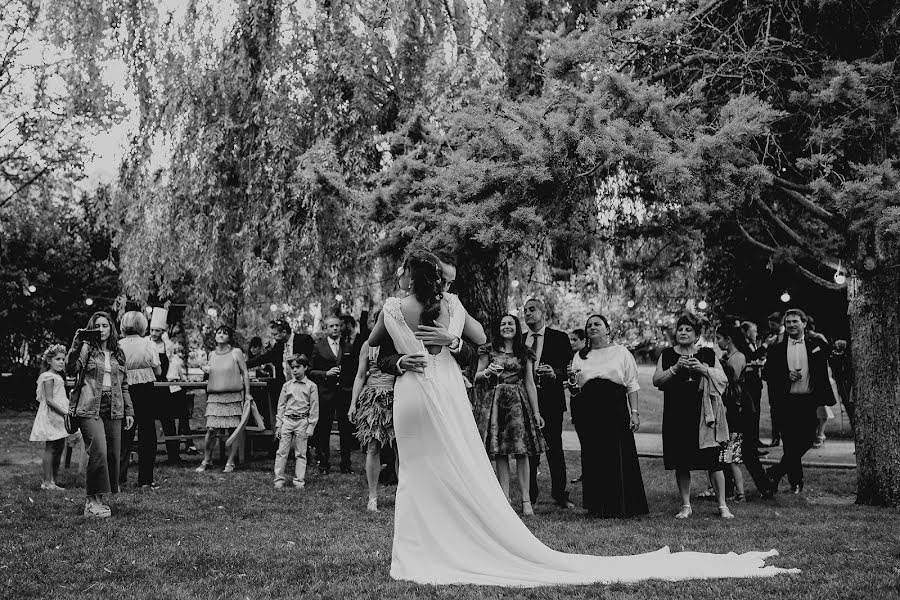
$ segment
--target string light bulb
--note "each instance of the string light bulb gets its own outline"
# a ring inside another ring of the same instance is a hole
[[[27,288],[30,293],[35,293],[37,289],[35,285],[31,284],[33,285],[29,285],[28,288]]]
[[[85,299],[85,303],[87,306],[91,306],[94,304],[94,300],[91,298],[89,297]]]
[[[518,288],[519,284],[520,284],[519,280],[515,279],[514,278],[511,282],[511,286],[514,288]]]
[[[210,317],[214,319],[218,316],[218,312],[216,308],[212,307],[208,308],[207,313]]]
[[[697,307],[701,310],[706,310],[708,307],[708,303],[704,300],[700,300],[697,305]]]
[[[269,308],[272,313],[277,312],[278,308],[278,305],[274,303],[272,303]]]
[[[335,295],[335,299],[337,302],[341,302],[343,299],[343,298],[342,294],[337,294]]]
[[[628,308],[633,308],[635,305],[636,304],[634,300],[628,300],[627,303]]]
[[[791,301],[791,296],[787,290],[786,290],[781,294],[780,299],[783,303],[787,303]]]
[[[833,278],[836,284],[841,285],[846,284],[846,276],[843,274],[841,261],[839,263]]]

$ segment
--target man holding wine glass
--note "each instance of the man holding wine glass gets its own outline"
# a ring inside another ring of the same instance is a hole
[[[567,377],[566,370],[573,356],[567,333],[546,326],[546,308],[542,301],[532,298],[526,302],[524,309],[524,319],[528,329],[524,337],[525,344],[535,353],[534,377],[537,389],[540,414],[544,417],[545,425],[542,431],[547,447],[546,453],[551,477],[551,496],[559,508],[574,508],[568,497],[565,457],[562,446],[562,420],[566,407],[565,394],[563,384]],[[537,472],[540,459],[539,454],[530,460],[530,493],[532,505],[536,502],[539,494]]]

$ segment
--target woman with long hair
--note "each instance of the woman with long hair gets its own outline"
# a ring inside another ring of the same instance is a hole
[[[508,314],[501,317],[492,331],[491,345],[481,351],[475,376],[477,400],[476,405],[483,414],[481,420],[484,424],[482,438],[489,457],[494,463],[498,479],[505,496],[509,499],[510,474],[509,459],[515,456],[518,483],[520,489],[523,515],[534,515],[529,493],[530,485],[529,458],[546,451],[546,444],[540,432],[545,423],[540,413],[534,377],[534,354],[524,343],[520,322],[515,316]]]
[[[126,358],[118,343],[118,336],[114,321],[108,312],[97,311],[91,316],[85,330],[99,330],[99,334],[80,330],[74,338],[66,359],[66,373],[77,378],[83,373],[80,388],[71,396],[69,411],[76,419],[83,436],[88,459],[86,470],[86,498],[84,515],[94,517],[111,517],[111,508],[103,502],[104,495],[118,492],[122,429],[130,430],[134,423],[134,411],[129,392],[126,371]]]
[[[648,514],[648,506],[633,434],[640,426],[638,399],[637,367],[633,356],[625,347],[612,342],[609,323],[603,315],[595,314],[588,318],[584,327],[589,340],[573,359],[571,374],[580,390],[579,420],[585,433],[582,449],[582,468],[583,502],[589,516],[602,517],[627,517]]]

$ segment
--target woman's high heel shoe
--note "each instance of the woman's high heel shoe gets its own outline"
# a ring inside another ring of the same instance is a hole
[[[532,516],[535,514],[532,505],[531,501],[522,501],[522,512],[524,516]]]

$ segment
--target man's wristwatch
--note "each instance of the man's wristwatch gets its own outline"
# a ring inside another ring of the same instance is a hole
[[[461,340],[459,337],[455,337],[453,341],[452,340],[448,347],[451,351],[456,351],[460,348],[461,344]]]

